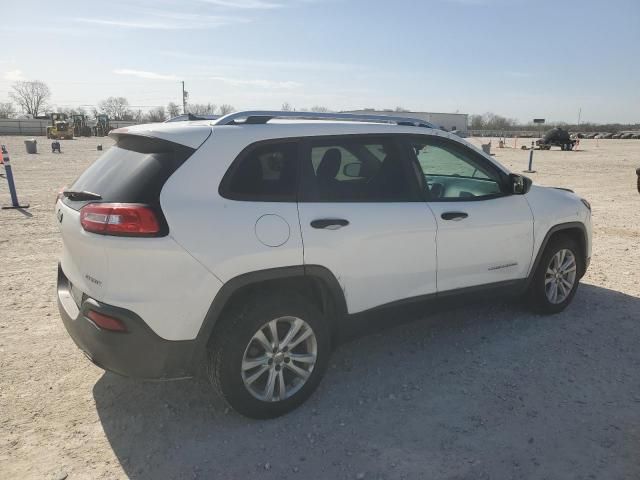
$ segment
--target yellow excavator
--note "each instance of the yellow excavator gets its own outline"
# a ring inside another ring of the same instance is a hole
[[[46,135],[48,139],[73,139],[74,135],[73,126],[68,120],[68,115],[64,113],[50,113],[49,118],[51,123],[46,130]]]

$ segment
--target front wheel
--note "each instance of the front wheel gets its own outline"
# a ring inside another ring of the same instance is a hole
[[[551,314],[563,311],[572,300],[576,292],[580,277],[580,272],[584,270],[583,260],[577,243],[569,237],[563,235],[559,235],[551,239],[543,254],[530,287],[530,298],[533,309],[541,313]]]
[[[260,295],[244,300],[241,306],[232,309],[221,318],[219,326],[215,329],[208,351],[208,376],[230,406],[243,415],[254,418],[273,418],[289,412],[305,401],[317,387],[325,371],[330,353],[330,337],[325,319],[312,302],[301,296]]]

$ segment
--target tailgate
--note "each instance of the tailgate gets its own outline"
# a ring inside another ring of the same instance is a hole
[[[108,270],[107,256],[100,237],[87,233],[80,224],[80,212],[73,209],[58,200],[56,207],[56,216],[62,236],[63,249],[61,260],[61,266],[64,273],[73,286],[76,294],[78,290],[98,300],[102,300],[107,287],[105,283]]]

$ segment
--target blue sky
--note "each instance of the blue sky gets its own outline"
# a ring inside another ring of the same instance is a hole
[[[16,79],[39,79],[48,83],[53,93],[52,104],[62,106],[92,105],[111,95],[126,96],[132,105],[145,107],[180,101],[180,80],[185,80],[192,102],[230,103],[237,108],[278,108],[285,100],[298,108],[322,105],[335,110],[370,107],[469,113],[493,112],[526,121],[536,117],[574,122],[581,107],[583,121],[640,122],[640,1],[506,0],[154,0],[64,1],[2,0],[0,38],[0,101],[7,101],[10,86]]]

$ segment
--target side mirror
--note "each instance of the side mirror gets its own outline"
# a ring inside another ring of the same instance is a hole
[[[353,162],[355,163],[350,163],[345,165],[343,168],[343,172],[344,176],[352,178],[357,178],[361,177],[362,165],[363,164],[359,163]]]
[[[514,174],[510,174],[509,177],[511,193],[523,195],[528,193],[530,191],[532,184],[532,180],[525,176]]]

